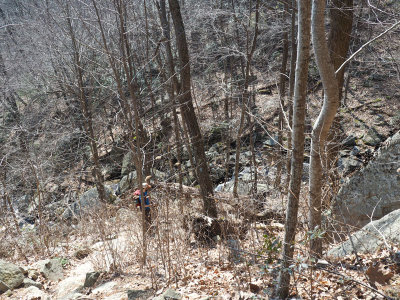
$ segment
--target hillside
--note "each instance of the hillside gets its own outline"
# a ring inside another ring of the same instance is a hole
[[[272,299],[282,269],[282,254],[288,197],[291,124],[294,86],[290,88],[291,36],[297,36],[297,21],[291,32],[291,14],[299,12],[287,1],[174,1],[135,2],[125,1],[19,1],[2,0],[0,10],[0,99],[0,299]],[[304,154],[296,238],[293,243],[294,257],[290,266],[291,284],[289,297],[299,299],[396,299],[400,297],[400,249],[397,238],[400,203],[398,196],[400,108],[400,26],[395,27],[373,42],[367,43],[400,20],[400,3],[395,0],[365,2],[355,0],[351,9],[353,20],[348,56],[365,47],[346,66],[335,135],[330,141],[335,153],[332,163],[323,165],[322,218],[321,228],[309,228],[309,182],[312,130],[322,107],[324,88],[312,46],[307,83]],[[145,181],[152,187],[147,190],[151,205],[143,217],[134,194]],[[323,256],[316,258],[309,254],[310,242],[323,239]],[[179,31],[172,5],[180,2],[185,34]],[[379,245],[367,251],[354,247],[354,239]],[[184,63],[182,36],[188,41],[189,64]],[[359,180],[366,186],[382,185],[373,191],[357,190]],[[327,34],[333,27],[329,4],[325,27]],[[375,240],[364,240],[363,232],[379,238]],[[350,253],[340,253],[340,247],[351,247]],[[349,200],[347,190],[358,196]],[[380,193],[391,195],[392,200],[386,200]],[[347,203],[346,212],[340,211],[342,203]],[[375,205],[372,211],[367,210],[371,202]],[[218,216],[213,215],[212,204],[216,209]],[[286,50],[287,60],[282,72]],[[282,94],[282,79],[286,86]]]

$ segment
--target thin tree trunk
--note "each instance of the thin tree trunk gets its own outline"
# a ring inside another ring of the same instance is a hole
[[[175,69],[171,47],[170,39],[170,30],[169,23],[167,19],[165,0],[161,0],[157,5],[158,7],[160,20],[163,31],[163,34],[166,39],[165,46],[167,56],[168,72],[168,77],[172,79],[168,85],[167,89],[169,96],[172,109],[174,128],[175,139],[177,151],[177,165],[178,171],[179,195],[182,195],[183,184],[182,165],[182,148],[181,137],[179,131],[179,120],[176,109],[176,101],[175,94],[177,94],[179,90],[179,84],[178,80],[176,76]],[[180,204],[183,210],[183,199],[180,199]]]
[[[339,97],[338,82],[335,76],[335,70],[329,56],[326,55],[329,51],[325,35],[324,21],[325,17],[325,0],[313,0],[312,17],[312,34],[313,46],[316,60],[324,90],[324,102],[320,113],[313,127],[311,146],[310,173],[309,182],[310,187],[309,210],[309,227],[312,231],[321,228],[321,213],[323,174],[323,162],[326,162],[325,142],[339,106]],[[312,255],[318,256],[322,256],[322,239],[317,238],[310,240],[310,251]]]
[[[282,39],[283,47],[282,59],[279,80],[279,94],[280,106],[278,122],[279,129],[278,134],[279,153],[278,158],[277,171],[275,180],[274,185],[275,187],[279,187],[281,182],[282,170],[284,158],[283,140],[284,122],[284,108],[285,104],[284,101],[286,90],[286,76],[287,78],[286,72],[288,57],[288,31],[284,31]],[[289,5],[285,4],[285,8],[284,17],[287,10]]]
[[[328,47],[330,51],[331,60],[335,70],[337,70],[346,59],[350,44],[353,21],[353,0],[332,0],[332,6],[329,10],[331,27],[328,37]],[[327,152],[327,158],[326,167],[329,175],[331,192],[328,196],[327,203],[329,206],[330,200],[337,192],[339,188],[339,175],[335,166],[340,149],[340,139],[341,119],[340,115],[337,115],[334,120],[328,137]],[[343,68],[335,74],[338,84],[339,101],[341,101],[344,82],[344,76],[345,68]]]
[[[305,115],[307,88],[310,45],[310,19],[311,9],[309,0],[298,0],[298,24],[299,24],[297,57],[295,81],[293,117],[292,146],[291,171],[285,226],[285,232],[282,256],[282,268],[280,272],[276,296],[280,299],[285,299],[289,296],[290,273],[288,268],[292,263],[297,222],[298,209],[301,184],[301,179],[303,167],[305,131]]]
[[[215,201],[213,198],[213,189],[208,168],[207,160],[205,155],[204,144],[193,105],[191,91],[191,79],[189,55],[184,26],[178,1],[176,0],[169,0],[170,10],[174,25],[177,47],[179,55],[181,87],[180,88],[179,102],[181,106],[181,111],[183,119],[186,124],[193,143],[194,154],[196,161],[196,169],[204,205],[204,211],[205,215],[216,218],[217,216],[217,210]]]
[[[87,135],[88,135],[91,152],[94,165],[93,172],[94,178],[95,176],[96,188],[101,202],[106,202],[106,196],[104,184],[104,179],[101,173],[99,156],[98,151],[95,134],[94,135],[92,116],[91,110],[89,106],[89,101],[86,95],[83,77],[83,70],[81,65],[81,61],[80,54],[78,48],[77,42],[69,14],[69,8],[67,5],[67,11],[68,17],[67,19],[69,32],[73,48],[74,54],[74,61],[76,76],[78,83],[79,94],[78,97],[80,102],[82,114],[84,119],[84,127]]]
[[[240,123],[236,141],[235,165],[234,176],[233,196],[237,198],[238,194],[237,190],[238,186],[239,162],[241,146],[241,138],[243,133],[245,116],[247,107],[250,102],[249,94],[248,90],[249,82],[250,70],[252,58],[256,48],[257,42],[258,32],[259,10],[259,6],[260,0],[257,0],[256,5],[255,25],[253,38],[251,44],[248,36],[247,35],[246,48],[246,65],[244,74],[245,80],[242,97],[242,105],[240,119]],[[250,15],[252,11],[252,1],[250,1],[249,8]],[[247,28],[250,28],[250,20]]]
[[[291,128],[292,130],[293,108],[293,101],[295,81],[295,72],[297,55],[296,34],[296,0],[292,0],[291,21],[291,57],[290,66],[289,83],[288,106],[288,115],[289,127],[287,148],[288,148],[287,162],[286,164],[287,168],[286,188],[286,190],[290,182],[291,166],[291,162],[292,140],[292,135]]]

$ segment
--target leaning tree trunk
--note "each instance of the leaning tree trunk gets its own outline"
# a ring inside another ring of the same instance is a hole
[[[188,130],[193,146],[194,154],[196,161],[196,171],[204,204],[204,213],[208,216],[213,217],[217,217],[217,210],[215,201],[213,198],[213,189],[208,168],[207,161],[205,154],[203,139],[194,109],[192,101],[191,88],[191,78],[189,54],[185,31],[178,0],[169,0],[169,4],[174,26],[176,39],[176,43],[179,56],[180,72],[181,85],[180,88],[179,102],[181,106],[181,111],[183,119],[187,126]]]
[[[179,195],[182,195],[183,185],[183,178],[181,162],[182,162],[182,147],[181,136],[179,130],[179,120],[176,108],[176,99],[175,94],[177,94],[179,90],[179,83],[176,75],[172,52],[171,48],[170,35],[170,26],[167,17],[165,0],[160,0],[160,2],[156,3],[159,11],[159,16],[162,28],[163,35],[166,40],[164,44],[165,46],[167,63],[168,65],[168,78],[171,78],[167,86],[167,90],[169,95],[170,104],[173,116],[174,128],[175,139],[177,152],[177,163],[178,173],[179,191]],[[180,199],[180,203],[181,213],[183,213],[183,199]]]
[[[279,275],[278,286],[276,292],[276,297],[283,299],[287,298],[289,294],[290,275],[289,266],[291,265],[294,251],[294,245],[297,222],[298,209],[301,184],[301,179],[303,167],[305,131],[305,119],[308,71],[310,46],[310,11],[311,9],[309,0],[299,0],[298,5],[298,22],[299,26],[298,41],[297,58],[295,76],[295,83],[293,115],[292,142],[291,174],[290,178],[288,200],[285,225],[285,232],[282,259],[282,268]]]
[[[331,60],[335,70],[337,70],[346,59],[350,44],[353,21],[353,0],[332,0],[332,6],[329,10],[330,16],[330,24],[331,26],[328,37],[328,47],[330,51]],[[329,194],[329,198],[333,197],[337,192],[339,188],[339,175],[335,166],[340,149],[340,139],[341,119],[339,114],[334,120],[331,130],[328,137],[327,154],[327,158],[326,167],[329,173],[331,194]],[[342,97],[342,91],[344,83],[344,76],[345,68],[343,68],[335,75],[338,83],[339,102]],[[327,199],[328,206],[331,199]]]
[[[325,7],[326,5],[325,0],[313,0],[312,17],[312,34],[313,46],[316,60],[324,90],[324,99],[321,111],[314,125],[312,133],[309,186],[310,184],[309,213],[309,227],[311,231],[321,228],[321,213],[323,174],[323,170],[322,166],[326,159],[325,144],[331,126],[335,117],[339,104],[338,82],[335,76],[335,70],[330,58],[326,53],[329,53],[328,45],[325,36],[324,19]],[[312,255],[319,256],[322,254],[322,240],[318,238],[310,240],[310,251]]]

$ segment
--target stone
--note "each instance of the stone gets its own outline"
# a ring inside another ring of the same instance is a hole
[[[86,274],[86,278],[84,283],[84,287],[93,287],[100,275],[100,273],[98,272],[90,272]]]
[[[265,141],[263,143],[265,147],[274,147],[278,142],[278,137],[276,136],[272,137],[270,137]]]
[[[222,141],[224,135],[227,131],[229,128],[229,124],[225,123],[220,123],[218,126],[214,127],[209,131],[204,134],[205,145],[206,145],[210,146]]]
[[[5,292],[10,289],[10,287],[6,285],[3,281],[0,281],[0,294]]]
[[[355,156],[359,155],[361,151],[360,150],[357,146],[354,146],[351,151],[350,154],[354,156]]]
[[[137,173],[138,172],[135,171],[131,172],[127,175],[126,175],[120,180],[119,185],[120,193],[122,194],[124,193],[131,188],[135,187],[137,184],[136,180],[137,178]]]
[[[352,148],[352,147],[356,146],[356,139],[357,141],[357,138],[351,135],[347,137],[343,140],[342,145],[347,148]]]
[[[62,215],[62,219],[69,219],[73,217],[81,214],[81,211],[86,211],[100,206],[101,204],[98,195],[97,188],[92,188],[85,192],[80,196],[78,200],[73,203],[66,209]],[[116,198],[111,190],[105,185],[106,201],[109,203],[113,203]]]
[[[349,174],[362,167],[362,162],[357,159],[356,159],[349,157],[343,157],[338,160],[338,167],[341,172],[345,175]]]
[[[251,191],[253,184],[253,183],[248,180],[244,180],[240,177],[238,183],[238,188],[237,190],[239,195],[249,195]],[[215,189],[215,191],[233,193],[234,181],[233,179],[225,183],[221,184],[219,184]],[[257,186],[257,194],[261,195],[265,193],[268,193],[269,189],[268,185],[266,184],[258,183]]]
[[[18,198],[14,201],[13,200],[13,205],[16,212],[17,213],[21,214],[25,214],[28,213],[30,203],[34,200],[28,195],[25,195]]]
[[[169,176],[165,173],[156,169],[154,170],[153,171],[154,176],[157,180],[162,181],[166,180],[168,177]]]
[[[327,255],[335,257],[340,257],[351,254],[355,251],[358,253],[374,253],[381,247],[390,247],[391,244],[400,244],[400,209],[398,209],[378,220],[371,222],[355,233],[350,236],[349,240],[346,241],[328,251]]]
[[[0,281],[6,286],[10,289],[14,289],[19,287],[22,285],[24,278],[23,270],[19,267],[14,264],[11,263],[4,260],[0,260]],[[3,289],[5,288],[4,286]]]
[[[372,146],[376,146],[381,143],[384,138],[381,134],[378,133],[375,129],[371,128],[370,128],[367,133],[366,136],[363,137],[363,140],[366,145]]]
[[[156,298],[156,299],[161,300],[178,300],[182,299],[182,298],[181,294],[172,289],[167,289],[162,295]]]
[[[38,288],[34,286],[29,286],[31,287],[28,287],[18,291],[18,293],[14,299],[33,300],[47,300],[52,299],[50,296],[43,291]]]
[[[127,174],[135,169],[135,168],[133,160],[133,153],[130,151],[123,156],[121,171],[121,174],[122,176],[127,175],[129,175]]]
[[[72,299],[80,293],[82,292],[83,285],[85,281],[87,272],[94,272],[92,262],[88,261],[82,264],[79,264],[68,272],[68,277],[57,283],[55,287],[53,288],[55,291],[54,295],[54,299]]]
[[[39,288],[37,289],[42,289],[43,287],[44,286],[40,283],[28,278],[24,278],[23,282],[23,286],[26,288],[32,286]]]
[[[63,274],[63,267],[61,261],[61,259],[56,258],[54,259],[50,259],[41,261],[37,263],[40,273],[47,279],[53,281],[57,281],[63,279],[64,275]]]
[[[372,219],[378,219],[397,209],[400,209],[400,173],[397,172],[399,165],[398,161],[400,156],[400,130],[394,136],[385,141],[379,150],[375,153],[374,157],[367,166],[354,174],[340,189],[333,202],[332,211],[334,218],[339,221],[360,228],[368,223]]]
[[[142,300],[148,299],[151,297],[149,296],[153,293],[149,290],[128,290],[127,292],[128,300],[136,300],[144,299]]]

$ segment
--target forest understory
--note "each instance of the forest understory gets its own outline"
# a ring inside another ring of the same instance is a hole
[[[297,148],[294,122],[301,97],[301,80],[295,68],[302,43],[300,15],[305,0],[279,1],[220,1],[162,0],[152,1],[98,0],[38,1],[0,0],[0,198],[0,299],[106,299],[110,300],[161,299],[400,299],[400,258],[399,227],[393,228],[393,241],[376,222],[400,210],[400,198],[388,204],[383,197],[374,202],[372,210],[355,217],[350,213],[342,220],[337,208],[344,190],[354,181],[360,200],[364,195],[357,184],[377,164],[375,177],[364,186],[375,186],[388,174],[390,184],[380,186],[365,199],[388,194],[398,198],[399,184],[400,76],[400,3],[396,1],[332,0],[327,2],[322,26],[330,51],[332,70],[338,69],[334,56],[335,28],[335,12],[340,11],[343,25],[351,10],[350,38],[340,64],[349,56],[340,81],[340,72],[331,75],[339,82],[339,103],[330,134],[319,155],[315,156],[316,129],[322,109],[330,100],[329,84],[324,77],[313,30],[304,82],[304,153],[297,162],[302,173],[293,172]],[[381,245],[368,253],[357,249],[356,235],[364,225],[374,227]],[[134,195],[145,182],[149,185],[151,225],[147,224]],[[315,157],[321,161],[319,206],[311,207],[315,183],[314,169]],[[294,197],[297,202],[293,240],[284,247],[293,218],[289,213]],[[370,201],[358,202],[347,195],[348,211],[357,206],[370,210]],[[331,252],[346,241],[352,243],[351,253]],[[310,219],[317,210],[320,214],[320,224],[312,228]],[[282,291],[284,274],[289,274],[288,292]],[[300,194],[288,188],[296,176]],[[381,163],[380,155],[390,158]],[[313,247],[322,245],[320,254]],[[325,1],[312,0],[314,6]]]

